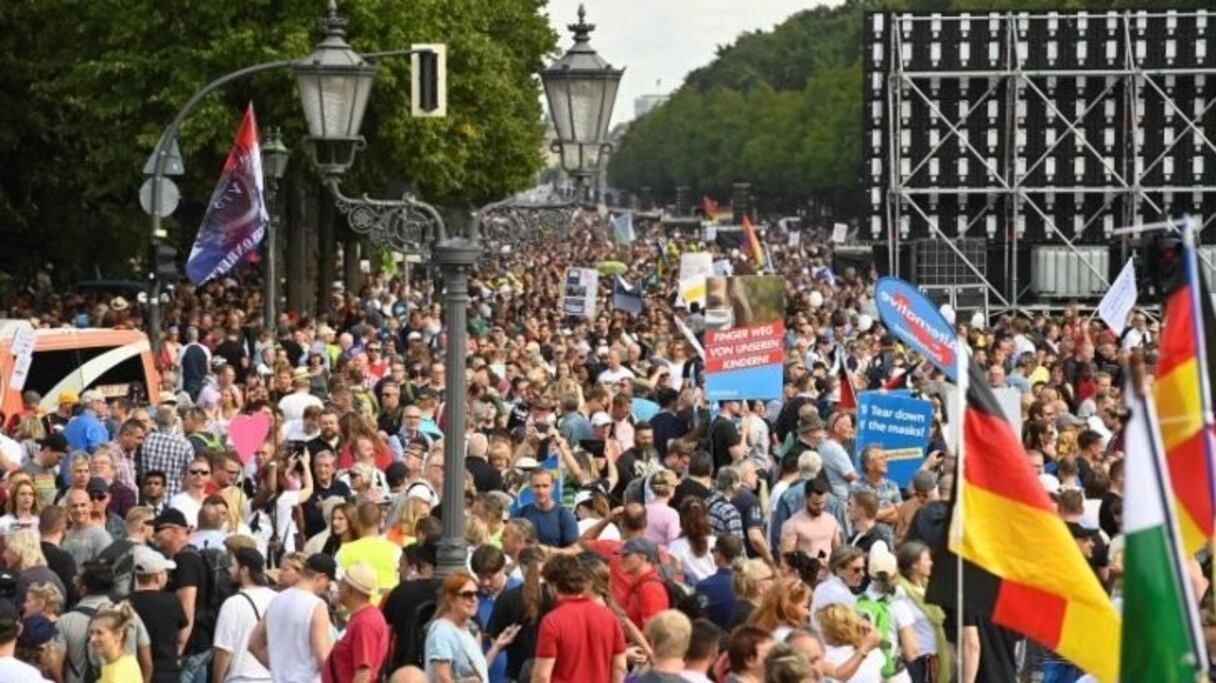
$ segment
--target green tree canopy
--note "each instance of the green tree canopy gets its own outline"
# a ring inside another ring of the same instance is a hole
[[[260,62],[305,57],[319,38],[324,2],[176,0],[15,0],[0,5],[0,112],[0,228],[5,236],[0,268],[17,274],[48,261],[76,275],[90,275],[95,264],[114,272],[147,244],[147,218],[137,204],[143,164],[178,108],[202,85],[225,73]],[[541,165],[542,117],[536,72],[556,49],[556,37],[542,11],[546,0],[345,0],[340,11],[349,19],[348,38],[356,50],[371,52],[406,47],[415,42],[442,42],[448,45],[448,116],[436,119],[411,119],[409,59],[385,59],[376,81],[363,131],[369,142],[343,184],[375,195],[391,184],[406,184],[431,201],[464,206],[525,187]],[[189,245],[246,103],[254,103],[260,127],[281,126],[293,153],[289,173],[296,182],[313,176],[301,141],[307,131],[290,69],[241,80],[208,98],[185,123],[179,139],[187,175],[176,179],[185,199],[169,226],[180,245]]]

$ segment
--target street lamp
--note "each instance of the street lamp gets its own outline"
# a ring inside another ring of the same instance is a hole
[[[580,4],[578,11],[578,23],[567,26],[574,35],[574,45],[556,62],[540,73],[557,135],[552,150],[559,154],[562,168],[573,177],[581,189],[600,166],[602,154],[609,148],[607,140],[611,117],[623,69],[615,69],[595,52],[588,40],[596,25],[585,23],[585,8]]]
[[[290,156],[290,152],[283,142],[281,132],[277,127],[269,130],[265,142],[261,145],[262,167],[267,196],[268,212],[269,217],[267,229],[263,313],[265,329],[273,329],[277,315],[278,291],[277,253],[278,229],[280,222],[280,215],[278,197],[279,184],[285,173]]]

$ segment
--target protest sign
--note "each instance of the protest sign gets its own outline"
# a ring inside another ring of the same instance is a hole
[[[842,244],[846,242],[848,237],[848,225],[844,223],[834,223],[831,240],[834,243]]]
[[[13,339],[12,350],[15,359],[9,383],[8,389],[19,392],[24,389],[24,384],[27,378],[32,359],[35,343],[35,331],[31,328],[25,328],[17,331]]]
[[[589,319],[595,316],[599,274],[597,270],[588,268],[569,268],[566,272],[565,283],[563,291],[563,300],[562,311],[564,315]]]
[[[1116,335],[1122,335],[1129,314],[1135,305],[1138,295],[1135,277],[1134,260],[1128,260],[1119,275],[1101,301],[1098,308],[1098,313],[1101,318]]]
[[[903,488],[923,463],[933,424],[933,411],[931,402],[885,392],[867,391],[859,395],[856,443],[858,455],[866,446],[877,445],[883,448],[887,456],[888,470],[887,477]]]
[[[733,266],[730,260],[726,259],[713,262],[713,276],[728,277],[734,274],[733,270]]]
[[[707,277],[705,350],[706,398],[710,401],[749,399],[780,399],[782,392],[784,349],[784,279],[777,277],[763,276]]]
[[[707,252],[684,253],[680,256],[679,281],[679,297],[687,306],[697,302],[703,309],[705,306],[705,278],[713,274],[713,255]]]
[[[956,336],[954,329],[941,315],[933,303],[911,284],[898,278],[884,277],[879,280],[875,289],[876,308],[885,327],[919,354],[925,358],[952,380],[957,381],[957,372],[954,347]]]

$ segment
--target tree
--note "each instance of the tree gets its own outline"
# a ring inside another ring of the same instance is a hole
[[[0,221],[7,233],[0,268],[19,273],[48,260],[75,276],[90,275],[94,264],[113,273],[145,248],[147,219],[136,202],[143,163],[176,111],[200,86],[220,75],[258,62],[305,57],[320,36],[316,22],[325,3],[124,0],[19,0],[0,7],[6,30],[0,38]],[[348,38],[357,51],[403,48],[418,41],[448,43],[448,117],[419,120],[409,117],[409,59],[392,59],[382,62],[363,129],[369,144],[343,184],[376,195],[387,186],[407,185],[431,201],[462,207],[527,186],[541,165],[542,120],[536,71],[556,48],[556,37],[541,11],[545,0],[414,0],[346,0],[340,10],[349,19]],[[189,246],[246,102],[254,103],[261,127],[280,126],[293,149],[289,183],[313,177],[301,143],[306,130],[290,69],[241,80],[207,99],[185,123],[179,138],[187,174],[177,180],[185,200],[168,227],[179,245]]]

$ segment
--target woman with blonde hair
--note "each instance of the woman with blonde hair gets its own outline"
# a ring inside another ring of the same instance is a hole
[[[765,593],[747,621],[747,625],[767,631],[778,641],[783,641],[790,632],[808,622],[812,593],[812,589],[799,579],[782,579],[773,585],[772,589]]]
[[[126,652],[124,645],[128,630],[134,626],[135,614],[130,604],[124,601],[116,606],[110,606],[97,611],[89,625],[89,643],[102,661],[99,683],[139,683],[144,680],[140,668],[135,656]]]
[[[16,530],[29,529],[38,532],[42,504],[32,481],[26,478],[11,480],[8,489],[8,496],[5,506],[6,514],[0,518],[0,535],[6,536]]]
[[[28,618],[34,616],[43,616],[53,622],[62,614],[65,603],[65,597],[56,586],[50,583],[36,583],[29,586],[24,604],[21,606],[23,618]]]
[[[430,514],[431,506],[429,501],[418,496],[411,496],[407,494],[405,499],[401,505],[397,506],[395,518],[388,524],[384,535],[386,539],[401,547],[411,545],[416,541],[415,530],[418,520]]]
[[[647,483],[654,499],[646,504],[647,516],[647,527],[645,533],[645,538],[665,549],[680,536],[680,515],[669,504],[678,483],[675,473],[669,470],[660,470],[652,475]]]
[[[817,611],[816,616],[825,644],[825,661],[829,666],[826,674],[843,683],[879,683],[883,680],[882,673],[884,658],[878,647],[879,637],[868,624],[863,623],[855,610],[847,604],[835,603]],[[841,672],[847,668],[852,668],[856,662],[856,667],[850,675]]]
[[[64,586],[58,575],[47,566],[47,562],[42,550],[38,533],[29,529],[23,529],[12,532],[7,538],[3,556],[6,566],[17,573],[16,590],[13,604],[24,605],[27,592],[30,586],[36,583],[48,583],[56,587],[63,596],[67,594]]]
[[[747,621],[763,601],[764,595],[770,591],[777,577],[775,572],[768,564],[757,558],[748,559],[740,558],[735,561],[732,569],[731,586],[736,599],[734,610],[728,626],[730,630]]]

